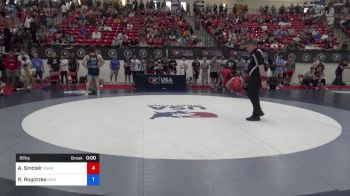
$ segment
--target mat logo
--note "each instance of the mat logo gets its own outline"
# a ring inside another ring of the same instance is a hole
[[[156,77],[149,77],[148,81],[150,84],[157,85],[161,84],[172,85],[173,83],[173,79],[170,77],[162,77],[158,76]]]
[[[153,116],[149,119],[163,118],[161,117],[170,118],[218,118],[217,114],[205,111],[207,110],[204,106],[198,105],[148,105],[151,109],[155,110]]]

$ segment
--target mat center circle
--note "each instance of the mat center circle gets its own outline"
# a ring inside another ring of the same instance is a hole
[[[59,146],[82,151],[121,156],[160,159],[174,159],[197,160],[232,159],[269,156],[292,153],[315,148],[328,143],[338,137],[341,133],[342,128],[334,119],[319,113],[301,108],[269,102],[261,102],[265,115],[260,122],[249,122],[244,119],[251,114],[251,103],[246,99],[210,96],[186,95],[146,95],[142,96],[126,96],[81,100],[52,106],[38,110],[25,117],[22,122],[22,126],[25,132],[38,139]]]

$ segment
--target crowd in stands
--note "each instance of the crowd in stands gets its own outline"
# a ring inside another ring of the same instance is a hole
[[[28,50],[30,44],[70,44],[110,46],[203,46],[202,42],[184,18],[185,12],[182,7],[175,11],[170,11],[164,2],[155,4],[153,1],[127,2],[125,6],[118,1],[110,1],[102,3],[99,1],[87,1],[81,5],[75,0],[60,3],[30,1],[28,4],[19,6],[16,4],[4,4],[0,5],[0,40],[4,45],[7,52],[13,49],[19,51],[20,48]]]
[[[288,49],[292,50],[305,49],[339,49],[342,45],[335,36],[332,30],[334,22],[334,9],[331,4],[326,7],[321,7],[295,4],[287,7],[283,5],[279,8],[267,5],[260,8],[260,13],[256,14],[247,13],[248,7],[238,11],[235,4],[230,13],[225,9],[215,9],[208,5],[204,7],[198,12],[197,17],[200,17],[204,26],[220,45],[224,45],[231,48],[244,49],[242,44],[246,39],[256,38],[261,46],[266,49]]]
[[[1,44],[5,47],[6,52],[8,52],[12,49],[19,51],[22,48],[28,50],[30,43],[40,43],[45,42],[47,35],[48,27],[53,25],[59,10],[57,9],[58,5],[54,3],[33,1],[25,6],[20,6],[17,4],[0,4],[0,40]]]
[[[325,7],[319,7],[307,4],[276,7],[267,5],[260,8],[260,14],[248,14],[248,6],[238,9],[236,3],[231,10],[225,5],[208,4],[199,6],[197,1],[193,6],[193,11],[196,23],[195,30],[187,23],[184,17],[187,13],[181,5],[176,11],[170,11],[165,2],[141,1],[127,1],[124,6],[118,1],[93,1],[85,1],[81,4],[77,0],[59,3],[40,1],[30,1],[26,5],[4,4],[0,5],[0,27],[1,33],[0,40],[7,52],[11,49],[19,50],[21,48],[27,50],[32,43],[39,44],[70,44],[105,46],[204,46],[203,42],[197,34],[201,23],[215,39],[218,45],[233,48],[242,49],[244,39],[256,38],[261,46],[266,49],[288,49],[292,50],[305,49],[330,49],[347,48],[346,44],[340,43],[331,29],[335,21],[333,16],[335,11],[332,3]],[[340,23],[344,30],[349,33],[349,0],[344,3]],[[188,4],[186,9],[190,9]]]
[[[61,43],[69,40],[68,43],[75,43],[84,45],[113,46],[136,46],[196,46],[199,41],[195,39],[197,38],[191,27],[187,23],[181,14],[174,12],[158,10],[138,10],[134,12],[121,11],[112,7],[108,7],[107,10],[101,9],[80,9],[70,13],[66,21],[57,27],[61,33],[56,33],[49,36],[49,42],[56,43]]]

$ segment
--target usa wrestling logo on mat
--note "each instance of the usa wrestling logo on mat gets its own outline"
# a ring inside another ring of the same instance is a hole
[[[154,110],[153,116],[149,119],[164,118],[218,118],[217,114],[205,111],[207,110],[204,106],[198,105],[149,105],[149,109],[150,108]]]

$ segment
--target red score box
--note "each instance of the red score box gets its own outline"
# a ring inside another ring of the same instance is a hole
[[[100,163],[98,162],[88,162],[87,165],[87,174],[100,174]]]

